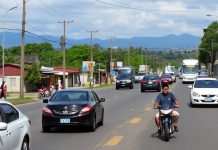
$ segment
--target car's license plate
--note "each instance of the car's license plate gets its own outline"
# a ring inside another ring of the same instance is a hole
[[[210,102],[213,100],[210,98],[205,98],[205,101]]]
[[[70,123],[70,119],[60,119],[60,123]]]
[[[151,80],[150,82],[149,80],[148,84],[152,84]]]

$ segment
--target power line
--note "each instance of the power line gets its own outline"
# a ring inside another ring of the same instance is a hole
[[[195,13],[204,12],[201,10],[170,10],[168,11],[164,10],[166,11],[161,10],[149,9],[141,8],[136,6],[130,5],[126,3],[120,2],[116,0],[111,0],[116,3],[112,3],[100,0],[95,0],[98,2],[109,5],[122,8],[137,10],[142,11],[148,12],[159,13],[167,13],[171,12],[184,13],[188,13],[192,12]],[[213,11],[211,10],[205,9],[204,11]]]
[[[34,33],[26,30],[25,32],[30,34],[34,36],[28,36],[30,37],[34,37],[38,39],[44,40],[48,42],[54,43],[58,43],[59,45],[60,41],[59,40],[55,41],[56,40],[51,40],[49,39]],[[17,31],[21,32],[22,30],[21,29],[17,29],[5,28],[0,28],[2,30]],[[70,42],[66,42],[66,46],[67,45],[71,46],[73,44]],[[25,35],[27,35],[26,33]]]
[[[35,4],[43,11],[57,19],[57,18],[60,18],[60,15],[59,14],[57,15],[57,13],[52,11],[48,11],[49,9],[46,8],[46,9],[40,6],[36,1],[31,1]],[[40,2],[42,2],[40,1]],[[51,9],[50,10],[51,10]]]

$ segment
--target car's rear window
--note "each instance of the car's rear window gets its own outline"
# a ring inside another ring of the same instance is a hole
[[[56,92],[52,97],[50,100],[51,102],[55,102],[68,101],[88,101],[88,92],[84,91],[65,91],[61,92]]]
[[[218,81],[216,80],[197,80],[194,85],[195,88],[218,88]]]
[[[146,77],[145,75],[143,79],[146,80],[157,80],[158,78],[158,76],[151,75],[147,75]]]
[[[138,73],[135,75],[140,76],[146,75],[146,73]]]
[[[161,78],[170,78],[171,76],[172,75],[164,74],[166,75],[162,75]]]

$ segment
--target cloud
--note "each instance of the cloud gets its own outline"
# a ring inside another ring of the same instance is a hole
[[[140,9],[130,9],[108,5],[98,2],[95,0],[65,0],[61,1],[57,0],[29,0],[26,5],[27,9],[27,30],[39,34],[46,34],[58,36],[63,35],[63,25],[57,23],[58,21],[69,20],[75,20],[72,24],[67,24],[67,33],[68,37],[77,38],[84,38],[89,36],[86,31],[89,30],[96,30],[100,31],[95,35],[100,38],[105,38],[109,36],[124,37],[128,38],[138,36],[161,36],[169,34],[176,34],[191,33],[200,36],[202,35],[202,29],[209,23],[204,21],[207,19],[216,19],[216,14],[218,14],[218,5],[217,0],[209,0],[205,1],[199,0],[146,0],[115,0],[121,3],[116,3],[111,0],[101,0],[107,2]],[[5,20],[19,22],[19,24],[15,23],[12,27],[16,26],[20,28],[22,9],[22,2],[17,0],[11,0],[3,1],[0,1],[0,14],[2,14],[10,8],[18,3],[18,8],[8,13]],[[209,12],[213,17],[207,18],[206,16]]]

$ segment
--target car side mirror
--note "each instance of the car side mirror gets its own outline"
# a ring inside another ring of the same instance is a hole
[[[46,97],[44,100],[43,98],[43,103],[48,103],[48,99]]]
[[[194,87],[191,85],[189,85],[188,88],[192,89]]]
[[[7,128],[7,124],[3,122],[0,122],[0,131],[6,130]]]
[[[105,98],[100,98],[99,102],[105,102]]]

